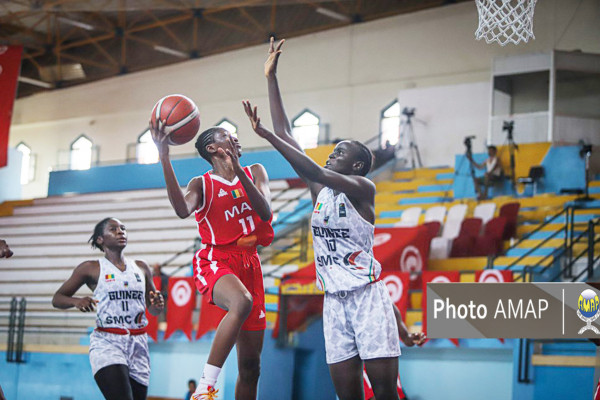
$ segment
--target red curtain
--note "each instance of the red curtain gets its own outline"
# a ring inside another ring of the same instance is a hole
[[[0,45],[0,168],[7,165],[8,142],[13,106],[16,95],[17,81],[19,74],[21,62],[22,46],[6,46]]]
[[[191,335],[193,326],[192,321],[192,314],[194,309],[196,292],[194,283],[192,277],[178,277],[169,279],[169,288],[167,320],[167,327],[164,338],[166,341],[176,330],[182,330],[191,341]]]

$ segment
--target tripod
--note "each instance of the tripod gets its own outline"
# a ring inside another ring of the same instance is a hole
[[[505,121],[502,129],[507,131],[507,139],[509,152],[510,162],[510,172],[511,186],[514,194],[516,195],[516,172],[515,151],[518,151],[518,145],[514,141],[513,137],[514,121]]]
[[[402,111],[402,113],[406,118],[402,120],[400,124],[399,137],[397,148],[397,153],[401,153],[404,141],[408,141],[408,149],[406,157],[406,160],[411,162],[411,169],[415,169],[418,164],[419,169],[423,166],[422,163],[419,150],[415,140],[413,126],[411,118],[414,116],[415,108],[409,108],[405,107]]]

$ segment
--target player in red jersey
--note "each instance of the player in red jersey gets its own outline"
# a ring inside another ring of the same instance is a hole
[[[236,399],[255,399],[260,369],[260,359],[266,321],[262,272],[256,246],[270,244],[274,235],[271,225],[272,216],[267,173],[261,164],[242,167],[239,162],[241,150],[238,140],[225,129],[217,127],[209,128],[198,137],[195,146],[199,154],[212,165],[212,170],[191,180],[186,190],[182,191],[170,163],[167,136],[151,125],[152,136],[157,146],[165,178],[169,200],[180,219],[195,213],[203,246],[194,257],[195,282],[198,289],[203,295],[207,295],[212,303],[227,311],[217,330],[200,382],[192,398],[196,400],[213,399],[217,392],[214,388],[221,368],[235,343],[237,350],[239,372],[235,392]]]

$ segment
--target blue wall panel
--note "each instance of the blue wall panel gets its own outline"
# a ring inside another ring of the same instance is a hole
[[[125,164],[95,167],[83,171],[71,170],[50,172],[48,196],[60,195],[68,193],[90,193],[160,188],[165,186],[161,164]],[[257,151],[244,154],[241,159],[242,165],[250,165],[256,163],[264,164],[271,180],[291,178],[295,178],[298,176],[284,158],[277,151]],[[180,159],[172,160],[173,167],[180,184],[185,185],[194,177],[202,174],[210,169],[210,164],[200,157]]]

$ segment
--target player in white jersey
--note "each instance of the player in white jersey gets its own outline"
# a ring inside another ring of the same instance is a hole
[[[123,252],[127,244],[127,234],[125,226],[116,218],[106,218],[97,224],[90,239],[91,246],[104,252],[104,257],[96,260],[88,260],[76,267],[72,275],[56,292],[52,301],[53,306],[60,309],[75,307],[84,312],[93,312],[97,306],[96,328],[91,335],[89,355],[93,373],[98,386],[107,400],[146,400],[150,369],[146,330],[147,321],[145,313],[147,307],[151,314],[158,315],[164,308],[164,300],[160,292],[156,291],[148,264],[140,260],[132,260],[125,258]],[[93,297],[73,297],[82,285],[87,285],[93,292]]]
[[[306,155],[291,134],[291,127],[283,107],[275,72],[282,42],[275,49],[272,40],[268,59],[265,65],[265,74],[268,80],[271,115],[276,134],[271,133],[262,126],[256,110],[249,102],[244,102],[245,110],[256,133],[270,142],[286,159],[309,187],[315,207],[313,212],[312,227],[318,286],[325,291],[323,317],[326,353],[326,358],[337,394],[340,400],[363,398],[363,361],[377,400],[398,399],[396,384],[400,351],[398,328],[393,306],[385,284],[378,280],[381,266],[373,256],[373,245],[375,213],[374,208],[375,184],[365,177],[371,168],[372,158],[370,150],[358,141],[343,141],[338,144],[324,167],[320,167]]]

